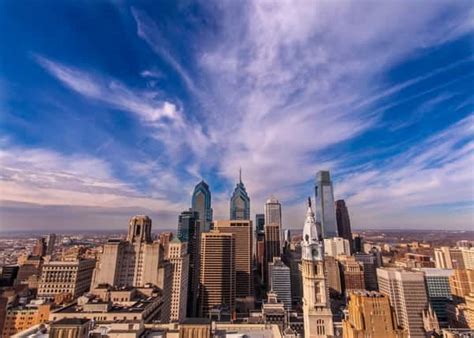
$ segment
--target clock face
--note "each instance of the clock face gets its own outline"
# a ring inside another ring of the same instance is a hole
[[[318,257],[318,250],[314,249],[312,251],[312,256],[314,257]]]

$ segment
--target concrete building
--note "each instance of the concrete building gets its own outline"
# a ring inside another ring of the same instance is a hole
[[[196,211],[190,210],[188,211],[184,211],[179,215],[178,228],[178,239],[183,242],[187,242],[187,248],[189,256],[189,276],[188,289],[187,312],[187,317],[193,317],[197,316],[198,310],[199,280],[200,253],[201,237],[201,227],[199,217],[199,213]]]
[[[69,261],[65,262],[61,261],[48,261],[43,264],[37,295],[38,299],[53,301],[57,296],[68,295],[73,298],[76,298],[82,295],[90,289],[93,272],[96,263],[95,260],[85,259],[74,261]]]
[[[131,218],[129,222],[127,240],[111,239],[104,245],[102,254],[94,271],[93,288],[101,284],[107,284],[113,286],[133,286],[140,287],[149,283],[164,288],[164,284],[160,283],[164,278],[159,274],[165,274],[164,252],[162,247],[158,241],[152,241],[151,230],[152,222],[149,217],[140,215]],[[169,276],[169,269],[165,275]]]
[[[351,227],[350,219],[348,210],[344,200],[336,200],[336,220],[337,226],[338,236],[345,239],[349,241],[350,251],[350,255],[353,251],[353,243]]]
[[[332,337],[334,334],[333,317],[330,307],[328,286],[325,275],[323,242],[311,207],[311,202],[309,198],[307,212],[303,230],[302,253],[302,264],[303,296],[304,334],[305,338],[321,338]]]
[[[50,324],[50,328],[48,334],[49,338],[81,338],[88,337],[92,326],[92,321],[88,319],[70,318],[65,318]]]
[[[239,181],[236,186],[230,200],[230,220],[250,220],[250,199],[246,191],[245,186],[242,181],[241,170],[239,170]]]
[[[203,180],[195,186],[192,197],[192,211],[198,212],[199,218],[200,228],[200,232],[206,232],[210,230],[210,226],[213,218],[213,211],[211,203],[211,193],[208,184]]]
[[[394,308],[398,325],[407,330],[411,338],[425,338],[423,318],[423,311],[428,308],[428,299],[425,286],[424,273],[419,271],[410,271],[393,268],[378,268],[377,274],[380,292],[389,297],[391,306]]]
[[[407,331],[404,331],[398,328],[393,311],[390,305],[389,298],[382,293],[371,291],[358,291],[351,291],[349,294],[348,313],[347,318],[343,320],[343,338],[377,338],[381,337],[392,338],[403,338],[408,337]]]
[[[189,261],[189,255],[187,252],[187,242],[181,242],[177,237],[169,243],[169,260],[171,264],[172,278],[170,316],[170,321],[175,321],[179,322],[183,321],[186,317],[188,293]]]
[[[467,269],[474,270],[474,248],[472,247],[468,248],[463,247],[461,250],[462,257],[465,269]]]
[[[339,263],[334,257],[330,256],[325,256],[325,267],[326,271],[327,281],[329,292],[332,297],[339,297],[343,292],[343,285],[341,279],[341,273]]]
[[[364,268],[363,263],[357,261],[354,257],[350,256],[340,256],[339,263],[340,261],[342,283],[344,292],[348,293],[348,292],[356,290],[364,290],[365,288]]]
[[[235,249],[235,239],[233,233],[224,233],[216,231],[212,231],[202,234],[201,243],[200,289],[199,304],[200,304],[199,317],[208,317],[211,309],[216,306],[226,305],[233,311],[235,308],[236,288]]]
[[[354,256],[355,260],[363,264],[364,276],[365,289],[370,291],[374,291],[378,290],[378,286],[376,269],[381,266],[377,263],[377,256],[373,254],[360,253],[356,253]]]
[[[424,273],[428,299],[440,325],[442,327],[447,325],[446,305],[453,300],[452,295],[449,280],[454,271],[450,269],[424,268],[418,269]]]
[[[275,293],[279,301],[283,302],[285,310],[290,310],[292,305],[291,284],[291,277],[290,268],[282,262],[280,258],[274,256],[273,262],[269,264],[269,269],[270,281],[269,285],[272,292]]]
[[[342,255],[346,256],[350,256],[351,254],[351,250],[350,243],[348,240],[341,237],[332,237],[334,238],[330,238],[324,239],[324,245],[325,255],[335,257]]]
[[[11,307],[6,310],[3,324],[2,337],[9,337],[19,332],[27,329],[35,325],[41,324],[47,322],[49,317],[50,311],[50,305],[39,302],[25,305],[19,305]]]
[[[229,233],[234,235],[235,254],[234,259],[235,263],[236,287],[235,293],[237,298],[245,299],[245,298],[254,296],[253,283],[253,271],[252,256],[253,250],[253,234],[252,221],[248,220],[217,220],[213,222],[213,230],[223,233]]]
[[[462,249],[458,248],[452,248],[446,246],[437,248],[434,249],[435,267],[442,269],[464,269],[465,267],[464,260],[462,252]]]
[[[173,233],[171,232],[163,232],[159,234],[159,242],[163,249],[163,256],[166,261],[169,257],[169,244],[170,242],[173,238]]]
[[[330,238],[338,236],[335,206],[334,199],[332,182],[331,180],[329,171],[320,171],[316,174],[315,189],[316,222],[320,224],[322,231],[322,238]]]
[[[464,299],[469,293],[474,292],[474,270],[460,269],[454,269],[452,274],[449,279],[450,284],[451,292],[457,301],[463,301]]]
[[[298,245],[294,247],[290,246],[286,248],[284,253],[282,256],[282,260],[290,269],[291,283],[291,287],[292,303],[296,305],[300,304],[302,300],[302,281],[301,270],[302,272],[301,263],[301,247],[302,246]]]

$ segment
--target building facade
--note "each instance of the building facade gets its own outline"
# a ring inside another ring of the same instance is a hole
[[[250,199],[246,191],[245,185],[243,184],[241,175],[241,171],[239,171],[239,181],[236,186],[230,200],[230,220],[250,220]]]
[[[342,255],[345,256],[350,256],[351,254],[350,242],[348,240],[341,237],[334,237],[332,238],[324,239],[324,243],[325,255],[335,257]]]
[[[331,309],[330,308],[328,287],[325,275],[324,258],[324,249],[311,205],[310,199],[303,230],[302,253],[302,263],[303,297],[304,335],[307,338],[324,338],[334,336],[334,329]]]
[[[270,286],[270,290],[275,293],[279,301],[283,303],[285,310],[291,310],[292,304],[291,283],[291,279],[290,268],[282,262],[280,258],[274,256],[273,262],[269,264]]]
[[[352,233],[350,219],[348,210],[344,200],[336,200],[336,220],[337,226],[338,236],[343,238],[349,241],[350,248],[351,254],[353,251],[353,246]]]
[[[200,290],[199,302],[200,306],[199,313],[199,317],[208,317],[211,309],[215,307],[226,306],[233,312],[235,308],[236,289],[235,248],[235,241],[233,233],[223,233],[216,231],[211,231],[202,234],[201,243]]]
[[[330,238],[338,236],[336,221],[336,216],[333,189],[329,171],[319,171],[316,175],[315,190],[316,218],[316,222],[320,223],[322,232],[321,234],[323,238]]]
[[[438,322],[441,326],[447,325],[447,315],[446,310],[447,304],[453,301],[449,280],[454,271],[449,269],[425,268],[419,269],[424,273],[428,298],[431,306],[437,318]]]
[[[199,213],[200,228],[200,232],[205,232],[210,230],[210,226],[213,218],[213,213],[211,201],[211,193],[208,184],[203,180],[195,186],[192,197],[192,210]]]
[[[181,322],[186,318],[188,294],[189,264],[189,255],[187,251],[187,242],[181,242],[177,237],[169,243],[169,260],[171,264],[172,278],[170,316],[170,320],[174,322]]]

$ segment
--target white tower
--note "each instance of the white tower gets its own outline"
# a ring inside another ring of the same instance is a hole
[[[325,273],[324,262],[324,251],[321,232],[316,223],[311,206],[311,199],[308,197],[308,208],[303,231],[302,252],[302,268],[303,290],[304,336],[307,338],[318,338],[333,337],[334,333],[332,314],[330,307],[329,296]]]

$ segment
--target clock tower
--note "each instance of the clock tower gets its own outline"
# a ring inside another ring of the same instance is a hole
[[[308,208],[304,225],[303,234],[303,239],[301,244],[302,250],[302,261],[303,299],[304,330],[306,338],[319,338],[334,337],[334,332],[332,313],[330,307],[328,287],[327,287],[324,263],[324,251],[321,230],[315,219],[311,206],[311,199],[308,197]]]

